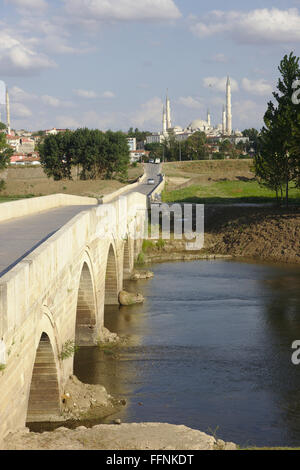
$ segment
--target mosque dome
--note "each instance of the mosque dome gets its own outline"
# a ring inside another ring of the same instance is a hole
[[[198,119],[193,121],[189,124],[188,128],[194,131],[198,129],[202,130],[200,129],[208,128],[209,126],[208,122],[203,120]]]

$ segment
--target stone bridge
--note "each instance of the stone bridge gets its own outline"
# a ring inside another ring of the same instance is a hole
[[[77,215],[13,267],[0,278],[0,337],[2,349],[0,364],[0,440],[11,431],[23,428],[26,422],[39,421],[47,421],[50,416],[59,416],[61,409],[61,399],[67,380],[73,372],[73,357],[63,358],[62,353],[67,344],[93,345],[102,338],[105,324],[105,305],[118,304],[118,295],[123,286],[123,280],[129,277],[141,248],[146,215],[147,197],[139,193],[130,193],[122,198],[122,204],[118,199],[106,204],[92,206]],[[30,199],[25,203],[30,206]]]

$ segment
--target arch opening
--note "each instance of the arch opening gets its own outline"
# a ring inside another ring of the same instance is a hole
[[[42,333],[36,353],[31,382],[27,413],[27,422],[40,422],[49,421],[51,418],[60,416],[60,399],[59,388],[56,364],[54,354],[50,340],[46,333]]]
[[[86,261],[83,265],[79,284],[77,304],[76,314],[75,341],[76,345],[82,345],[93,344],[96,321],[96,310],[94,290],[91,273]]]
[[[105,284],[105,305],[118,305],[118,284],[117,267],[115,253],[111,244],[110,246],[107,261],[106,271]]]

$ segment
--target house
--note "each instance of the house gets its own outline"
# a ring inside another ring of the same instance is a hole
[[[149,157],[150,152],[145,150],[141,150],[130,151],[130,163],[133,163],[141,161],[142,157]]]

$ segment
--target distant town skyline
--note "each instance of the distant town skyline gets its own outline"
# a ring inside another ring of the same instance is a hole
[[[172,124],[185,127],[194,119],[205,119],[209,107],[213,126],[222,123],[222,112],[227,75],[231,77],[233,119],[232,129],[261,128],[263,116],[276,85],[279,74],[278,65],[284,55],[292,51],[300,56],[300,0],[281,1],[255,0],[246,4],[234,1],[205,4],[196,0],[96,0],[0,0],[1,11],[0,28],[0,80],[4,80],[10,92],[12,128],[38,129],[86,127],[127,131],[131,127],[153,131],[161,130],[163,104],[167,88],[172,104]],[[4,122],[5,107],[1,104],[1,115]]]

